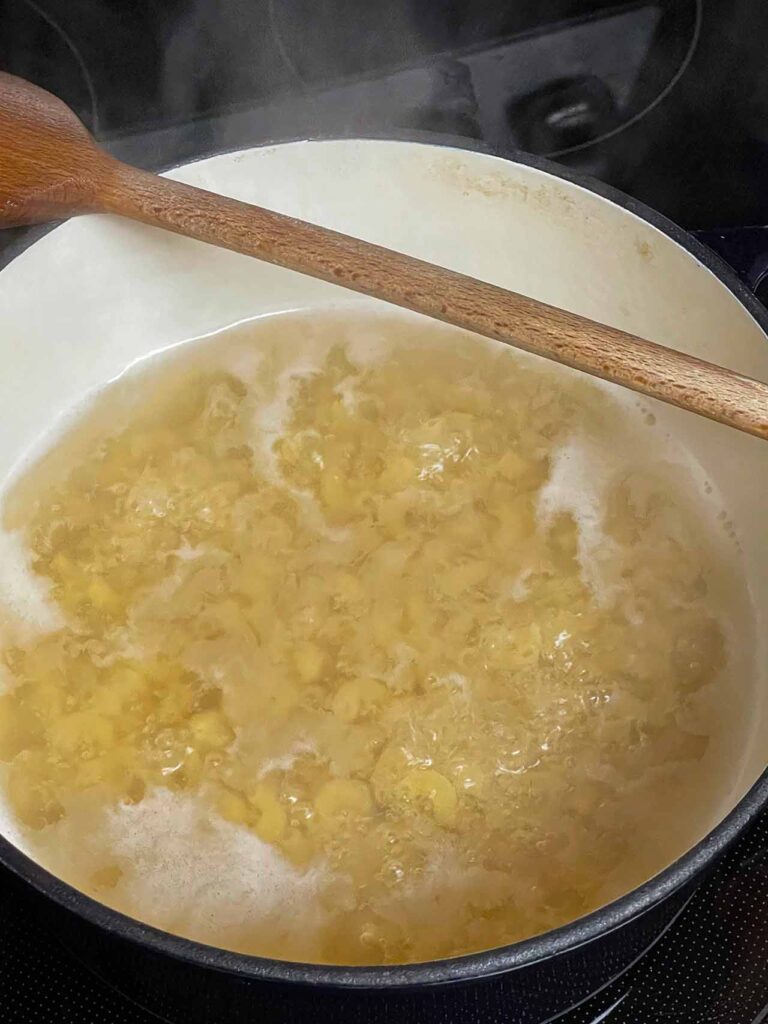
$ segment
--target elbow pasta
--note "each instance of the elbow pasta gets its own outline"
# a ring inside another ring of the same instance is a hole
[[[723,630],[711,608],[717,561],[688,508],[662,480],[626,469],[603,497],[602,540],[592,554],[618,584],[601,597],[585,574],[584,524],[568,509],[542,518],[541,501],[557,453],[572,435],[618,431],[622,420],[597,388],[574,376],[446,329],[352,315],[259,323],[126,376],[87,416],[89,441],[55,480],[50,461],[33,470],[7,506],[6,528],[21,530],[35,571],[63,616],[60,629],[4,643],[2,657],[12,684],[0,698],[0,750],[9,805],[42,856],[59,844],[59,870],[101,900],[121,908],[122,873],[105,839],[90,862],[80,862],[63,826],[84,803],[97,815],[139,804],[158,788],[199,798],[210,815],[269,844],[299,873],[318,868],[328,883],[321,916],[307,925],[312,959],[346,963],[397,962],[454,955],[517,940],[568,921],[644,880],[687,844],[706,816],[710,741],[723,724],[704,702],[726,664]],[[245,951],[290,958],[259,919],[248,919],[233,944]],[[389,339],[379,355],[361,357],[355,340],[367,330]],[[639,839],[654,829],[662,801],[669,834],[652,845]],[[218,941],[202,925],[191,938]]]

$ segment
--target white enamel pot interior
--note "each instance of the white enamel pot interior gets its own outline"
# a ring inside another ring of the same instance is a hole
[[[768,344],[756,305],[705,252],[658,217],[615,195],[564,179],[553,170],[443,146],[378,140],[344,140],[290,143],[217,156],[173,171],[171,177],[331,227],[521,292],[768,381]],[[0,376],[0,481],[4,481],[35,443],[90,390],[101,387],[141,356],[250,318],[280,311],[360,301],[338,288],[234,254],[114,218],[91,215],[63,224],[25,251],[0,272],[0,349],[4,371]],[[753,599],[756,619],[753,684],[737,694],[751,723],[751,736],[741,763],[722,765],[732,783],[727,799],[713,811],[712,828],[736,806],[765,769],[768,730],[765,639],[768,631],[768,443],[650,401],[659,426],[680,436],[694,453],[735,526],[741,551],[735,554]],[[700,848],[699,861],[726,844],[765,798],[765,780]],[[0,848],[0,858],[55,896],[66,890],[16,853],[21,840],[9,832]],[[680,883],[680,867],[657,880],[657,889],[619,907],[603,925],[613,927]],[[588,937],[589,929],[571,935],[566,927],[557,944],[562,948]],[[80,912],[98,918],[85,898]],[[695,868],[695,854],[690,854],[685,872]]]

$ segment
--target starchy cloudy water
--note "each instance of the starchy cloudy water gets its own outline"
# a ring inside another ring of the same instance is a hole
[[[9,832],[47,867],[105,903],[168,930],[233,949],[281,958],[344,963],[401,962],[460,954],[528,937],[586,913],[651,876],[704,833],[729,783],[721,764],[738,763],[749,674],[749,606],[733,568],[738,554],[717,524],[714,494],[703,495],[696,468],[632,403],[618,404],[600,387],[573,373],[453,330],[409,317],[346,313],[270,317],[148,360],[108,387],[8,489],[4,505],[0,743]]]

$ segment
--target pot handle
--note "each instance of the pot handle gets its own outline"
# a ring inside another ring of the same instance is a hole
[[[768,226],[755,226],[714,231],[710,230],[692,232],[697,238],[733,267],[745,284],[764,302],[768,305]]]

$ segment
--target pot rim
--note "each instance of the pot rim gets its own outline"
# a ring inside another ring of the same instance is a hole
[[[34,887],[41,894],[113,936],[133,942],[179,961],[251,979],[355,989],[392,989],[476,980],[511,971],[576,949],[625,925],[688,883],[721,855],[768,805],[768,767],[724,819],[696,845],[651,879],[614,901],[566,925],[513,944],[448,959],[399,965],[353,966],[309,964],[241,954],[187,939],[145,924],[106,906],[57,878],[0,834],[0,863]],[[405,143],[475,152],[536,169],[587,190],[644,220],[688,252],[719,279],[768,336],[768,312],[729,265],[696,238],[663,215],[617,189],[589,176],[528,153],[501,153],[476,140],[418,131],[398,131],[395,135],[380,133],[277,138],[237,149],[215,150],[166,169],[175,170],[213,157],[292,143],[360,141]],[[60,224],[29,230],[18,243],[7,248],[3,267]]]

